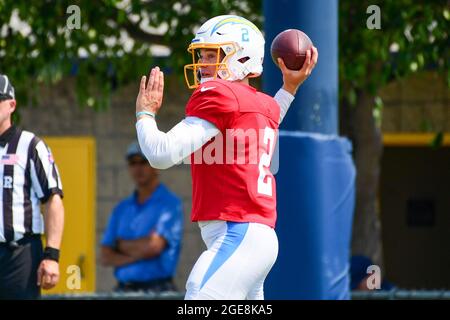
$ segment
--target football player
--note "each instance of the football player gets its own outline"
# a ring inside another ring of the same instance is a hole
[[[256,26],[248,20],[238,16],[226,15],[215,17],[204,23],[197,32],[188,49],[192,56],[194,63],[185,66],[185,75],[189,88],[196,88],[186,106],[186,117],[167,133],[159,131],[155,117],[161,106],[163,94],[164,76],[158,67],[152,68],[147,84],[147,76],[142,77],[136,103],[137,133],[140,146],[153,167],[161,169],[168,168],[190,156],[193,187],[192,221],[198,222],[207,250],[203,252],[192,269],[186,285],[186,299],[264,299],[263,286],[265,278],[275,262],[278,252],[278,241],[274,230],[276,219],[275,179],[269,168],[277,136],[277,130],[291,103],[298,88],[310,74],[317,62],[318,53],[316,48],[309,49],[302,69],[295,71],[287,69],[282,60],[278,60],[283,77],[283,86],[273,98],[249,86],[249,78],[259,77],[263,70],[264,38]],[[247,133],[242,144],[235,144],[229,142],[237,137],[239,132]],[[211,151],[213,143],[216,147]]]

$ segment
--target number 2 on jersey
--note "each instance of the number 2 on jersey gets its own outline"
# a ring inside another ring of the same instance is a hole
[[[264,134],[263,143],[267,148],[267,152],[262,154],[258,165],[259,169],[259,174],[257,186],[257,192],[268,196],[272,196],[272,182],[273,176],[268,177],[268,173],[270,169],[270,165],[274,149],[275,136],[275,132],[273,128],[266,127],[264,130]],[[267,176],[267,182],[265,180]]]

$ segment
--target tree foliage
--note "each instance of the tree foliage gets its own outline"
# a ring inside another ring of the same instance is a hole
[[[76,75],[76,87],[80,104],[100,108],[107,106],[107,98],[113,86],[135,81],[152,63],[152,46],[161,45],[170,49],[171,53],[167,59],[161,59],[160,64],[178,71],[187,61],[186,49],[196,28],[212,16],[231,13],[244,15],[259,25],[261,21],[261,1],[217,0],[201,1],[149,0],[145,1],[131,0],[124,1],[110,0],[97,1],[85,0],[47,0],[30,2],[26,0],[0,0],[0,60],[0,72],[9,74],[14,81],[19,99],[34,98],[38,93],[32,90],[39,82],[56,83],[64,77]],[[70,29],[67,24],[68,20],[72,21],[74,12],[69,9],[73,4],[80,8],[81,29]]]
[[[342,0],[340,4],[340,27],[339,31],[340,41],[340,57],[339,74],[341,99],[346,99],[350,104],[355,105],[358,93],[366,92],[374,96],[378,94],[379,89],[391,81],[428,68],[436,69],[446,75],[449,85],[450,81],[449,63],[450,63],[448,35],[450,28],[450,2],[445,0],[420,1],[412,0],[387,0],[377,1],[381,14],[381,29],[367,29],[366,21],[370,14],[365,11],[374,2],[369,0],[359,1],[350,1]],[[379,107],[382,103],[378,98],[374,103],[374,107]]]
[[[262,19],[262,0],[163,0],[128,0],[124,1],[110,0],[97,1],[83,0],[49,0],[32,2],[25,0],[0,0],[0,23],[1,27],[0,56],[1,60],[0,71],[11,75],[22,98],[39,82],[53,83],[76,72],[77,89],[82,105],[105,106],[105,100],[88,98],[94,96],[95,88],[100,88],[104,98],[110,93],[112,85],[120,85],[133,80],[150,65],[152,57],[150,49],[152,45],[162,45],[171,49],[171,55],[161,63],[178,71],[187,60],[186,44],[190,42],[194,30],[211,16],[233,13],[244,15],[261,27]],[[446,71],[450,84],[448,37],[450,14],[448,1],[383,0],[376,3],[381,9],[381,30],[370,30],[365,27],[367,16],[366,10],[372,1],[358,1],[340,0],[340,76],[341,96],[354,104],[358,92],[367,90],[375,95],[378,89],[391,80],[428,67],[435,67]],[[81,30],[67,28],[67,20],[72,16],[68,9],[73,4],[80,8]],[[81,57],[84,63],[78,63]]]

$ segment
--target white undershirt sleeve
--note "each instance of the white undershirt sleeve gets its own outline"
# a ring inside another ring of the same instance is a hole
[[[181,162],[184,158],[190,155],[201,147],[220,132],[215,125],[203,119],[196,117],[187,117],[180,122],[167,133],[160,131],[157,126],[155,119],[149,117],[145,117],[136,122],[136,127],[139,144],[144,154],[147,158],[152,167],[159,169],[166,169]]]
[[[280,107],[280,118],[279,123],[281,123],[295,97],[291,94],[282,88],[280,88],[274,97],[275,101],[276,100]]]

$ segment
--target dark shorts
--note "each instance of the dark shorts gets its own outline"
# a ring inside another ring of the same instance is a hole
[[[151,281],[145,282],[131,282],[125,283],[119,282],[115,290],[117,292],[134,292],[138,291],[149,292],[153,292],[157,293],[169,291],[177,291],[176,286],[175,286],[172,278],[165,278],[163,279],[156,279]]]
[[[40,296],[40,289],[37,285],[37,271],[42,258],[42,254],[43,250],[40,235],[27,236],[15,243],[0,243],[0,299],[38,299]]]

